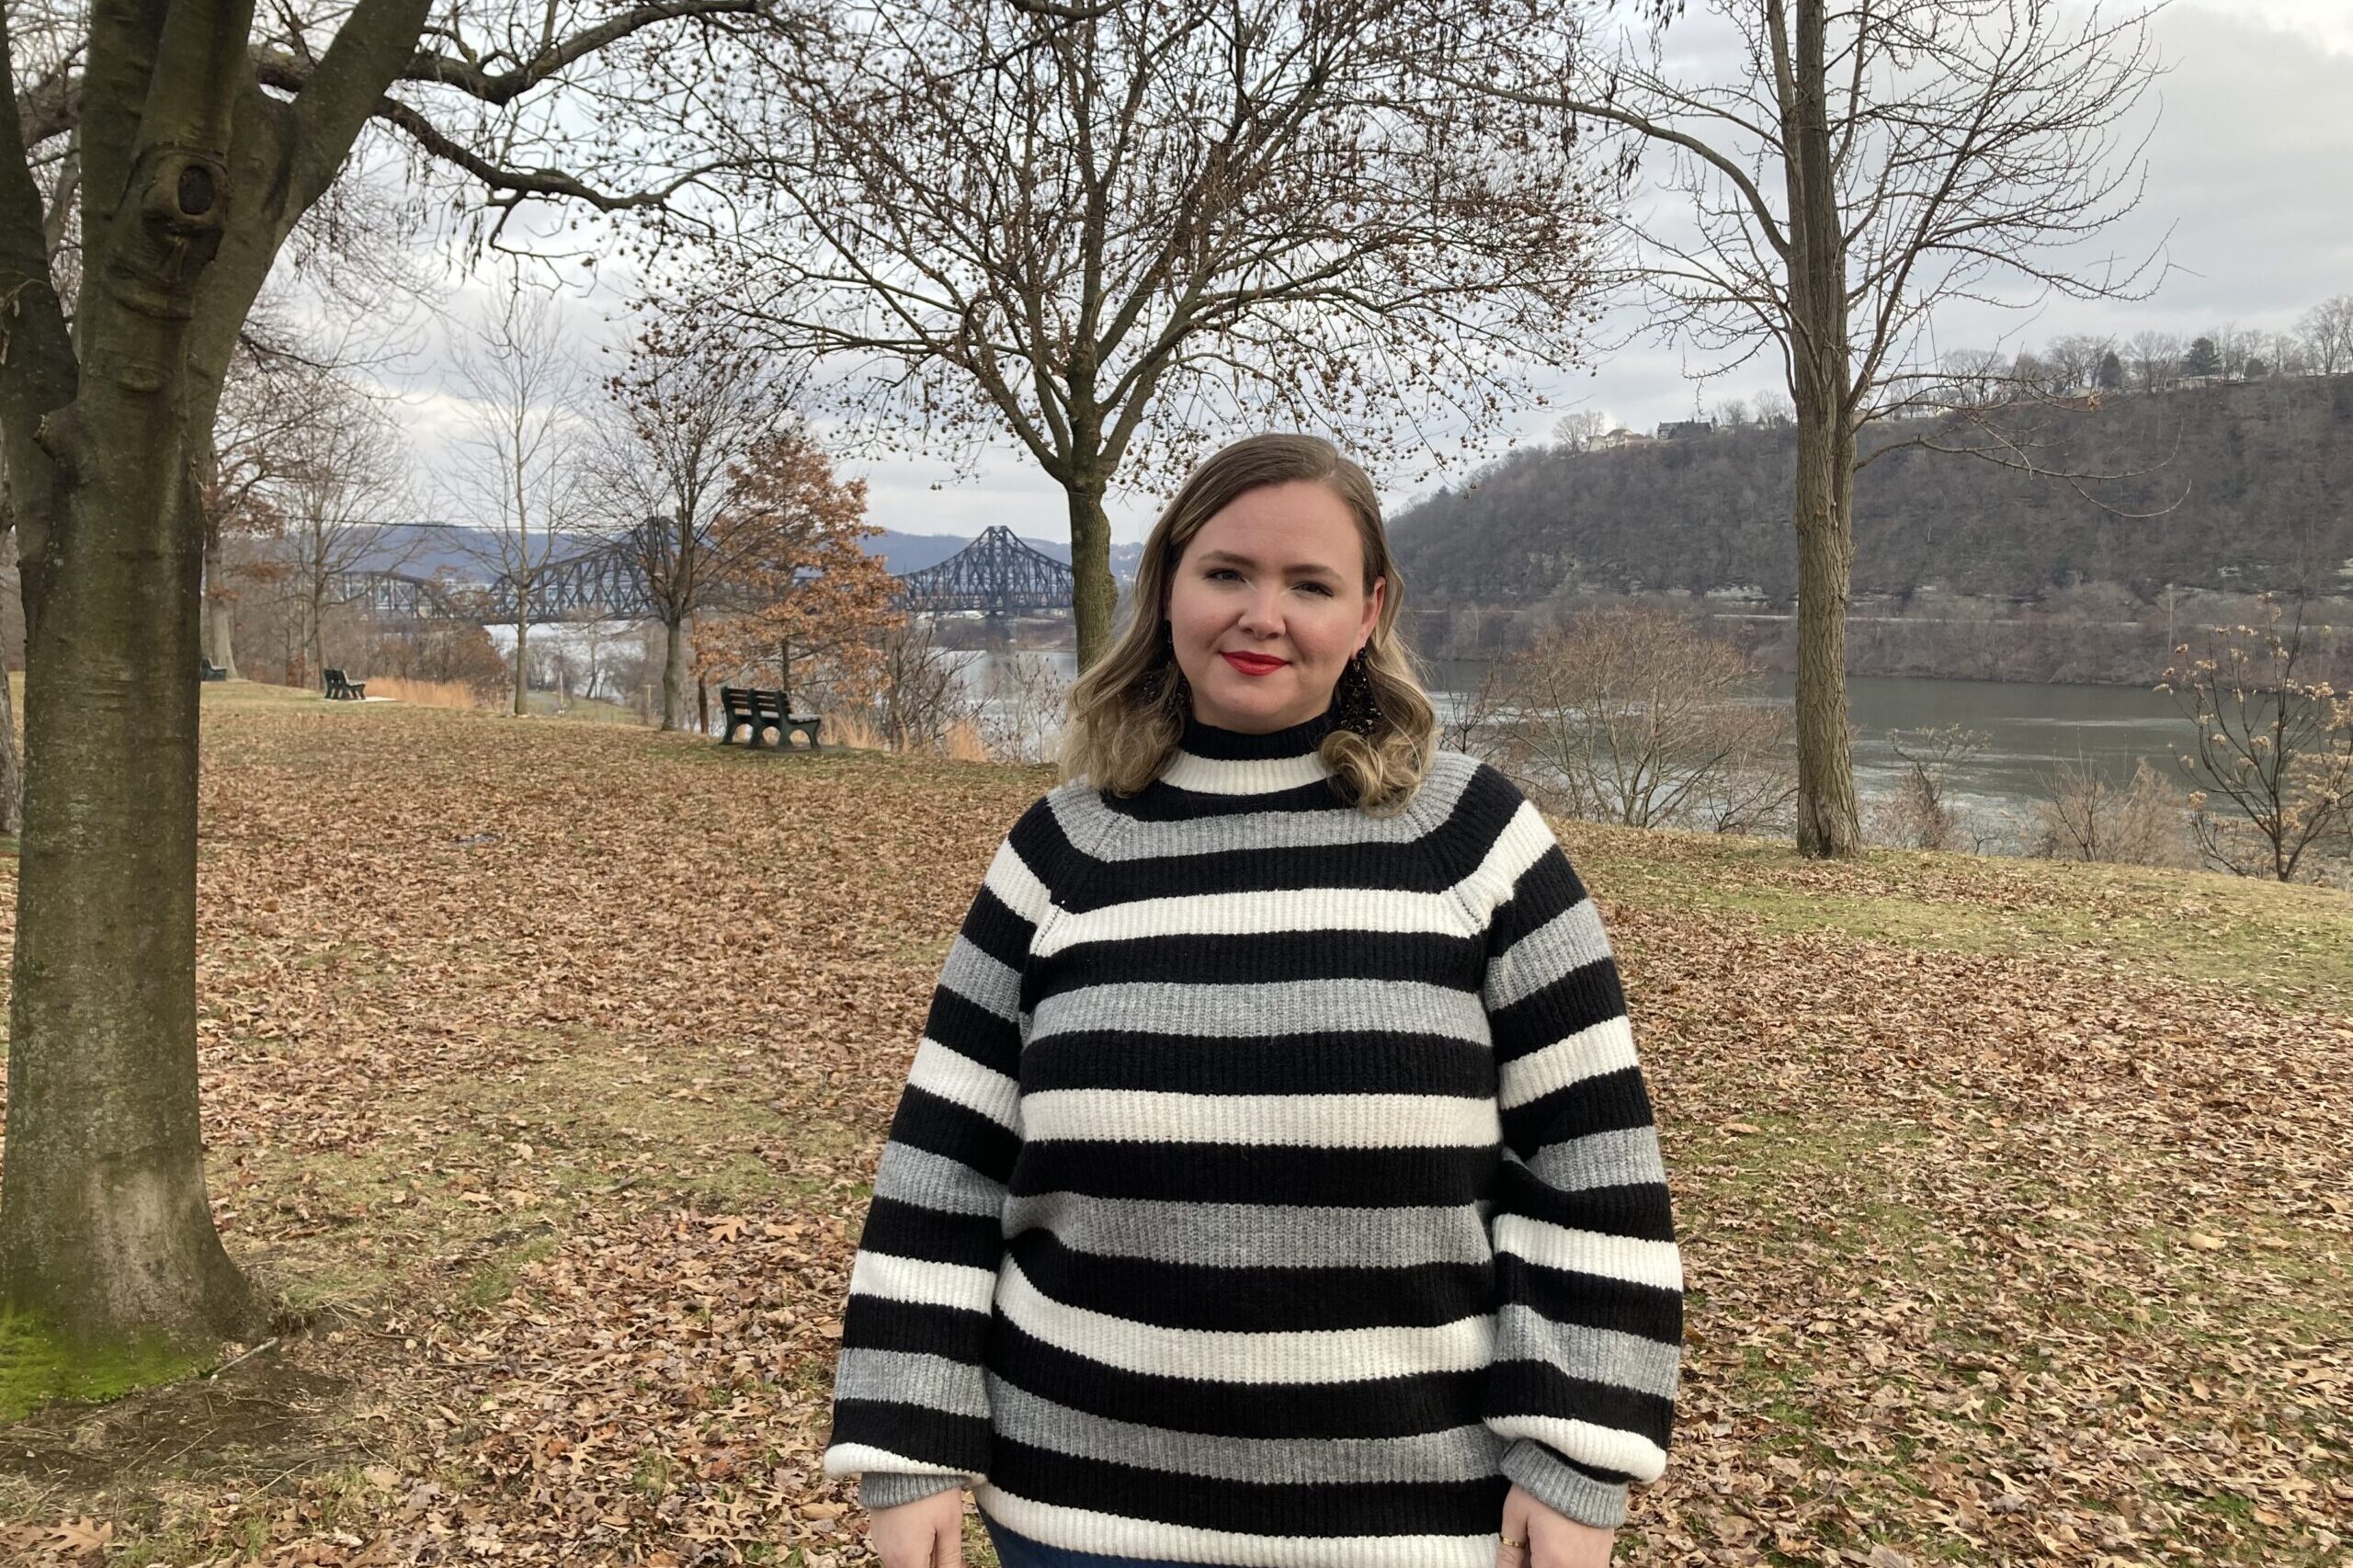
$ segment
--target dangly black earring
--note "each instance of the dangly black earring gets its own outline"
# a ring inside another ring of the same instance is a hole
[[[1142,684],[1154,702],[1170,701],[1179,712],[1189,711],[1189,684],[1176,659],[1171,624],[1165,616],[1161,622],[1160,650],[1161,661],[1157,667],[1145,676]],[[1169,693],[1173,681],[1173,699]]]
[[[1345,728],[1369,737],[1378,726],[1381,716],[1366,665],[1365,648],[1360,647],[1344,667],[1336,694],[1336,727]]]

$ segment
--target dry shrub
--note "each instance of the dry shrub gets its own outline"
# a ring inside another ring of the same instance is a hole
[[[2034,804],[2032,854],[2046,858],[2151,866],[2184,866],[2190,863],[2183,805],[2156,768],[2143,757],[2129,786],[2117,787],[2086,760],[2070,761],[2042,775],[2040,796]]]
[[[950,722],[941,739],[938,752],[949,760],[972,762],[992,762],[996,761],[979,725],[971,717],[961,717]]]
[[[1955,850],[1962,847],[1963,818],[1950,796],[1950,776],[1982,752],[1991,737],[1956,725],[1912,732],[1890,731],[1891,744],[1906,767],[1892,791],[1870,808],[1870,836],[1880,843],[1899,847],[1933,850]]]
[[[368,680],[367,687],[369,697],[383,697],[415,706],[444,709],[487,710],[492,706],[475,688],[461,681],[438,681],[378,676]]]
[[[822,715],[821,733],[826,744],[863,750],[888,750],[887,740],[870,714],[854,710],[835,710],[826,711]]]

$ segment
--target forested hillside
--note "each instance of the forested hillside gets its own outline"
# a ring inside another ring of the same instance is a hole
[[[1997,416],[2008,434],[2042,443],[2034,459],[2049,471],[2131,476],[2078,484],[1920,448],[1884,451],[1858,476],[1854,587],[1859,599],[1889,596],[1901,604],[1923,587],[2021,602],[2083,584],[2112,584],[2148,603],[2168,585],[2220,591],[2303,588],[2324,596],[2353,591],[2353,377],[2283,379],[2148,393],[2108,393],[2097,408],[2020,411]],[[1752,428],[1612,451],[1527,450],[1504,460],[1461,488],[1410,508],[1394,520],[1394,544],[1413,597],[1423,606],[1518,606],[1581,592],[1755,589],[1779,606],[1794,596],[1796,565],[1789,519],[1794,454],[1790,429]],[[1865,434],[1866,451],[1927,434],[1949,444],[1984,440],[1984,434],[1950,421],[1877,426]]]

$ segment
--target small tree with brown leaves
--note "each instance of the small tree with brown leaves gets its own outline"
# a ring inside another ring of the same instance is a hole
[[[882,561],[867,553],[858,541],[883,530],[864,521],[865,482],[838,480],[825,453],[803,435],[789,430],[757,440],[733,469],[729,506],[712,527],[711,558],[730,564],[716,596],[731,608],[699,622],[695,638],[699,676],[702,680],[740,678],[781,688],[790,708],[797,665],[823,657],[835,683],[872,678],[876,636],[901,619],[890,601],[897,585]]]
[[[2194,751],[2179,755],[2179,766],[2192,781],[2190,828],[2206,864],[2238,874],[2293,881],[2315,872],[2322,855],[2353,825],[2353,695],[2297,674],[2305,628],[2301,597],[2290,619],[2277,595],[2260,595],[2261,624],[2209,628],[2197,653],[2182,642],[2156,689],[2169,691],[2197,731]]]

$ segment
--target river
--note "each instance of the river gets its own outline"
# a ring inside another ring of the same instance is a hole
[[[1987,737],[1984,748],[1949,776],[1952,799],[1967,816],[1987,831],[2027,813],[2040,790],[2041,777],[2061,763],[2082,757],[2120,786],[2131,781],[2138,760],[2146,757],[2183,793],[2190,787],[2175,761],[2196,733],[2169,694],[2140,687],[1864,676],[1849,678],[1850,719],[1857,728],[1855,759],[1858,790],[1867,803],[1891,791],[1904,767],[1889,733],[1959,724]],[[1465,692],[1475,689],[1487,666],[1480,660],[1427,660],[1432,696],[1442,713],[1453,711]],[[1793,675],[1761,676],[1761,700],[1790,702],[1795,687]],[[1000,653],[969,654],[963,673],[968,684],[984,684]],[[1067,652],[1045,652],[1065,681],[1074,674],[1074,657]]]

